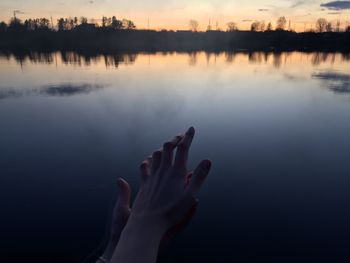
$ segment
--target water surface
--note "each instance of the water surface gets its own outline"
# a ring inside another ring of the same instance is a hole
[[[0,107],[1,227],[0,262],[17,262],[21,259],[38,262],[80,262],[103,240],[106,221],[115,198],[117,177],[124,177],[132,184],[134,195],[137,188],[139,163],[163,142],[192,125],[198,130],[191,152],[190,165],[192,169],[203,158],[213,159],[213,169],[200,195],[200,208],[189,228],[177,238],[163,257],[163,262],[268,262],[350,262],[350,174],[349,170],[350,146],[350,57],[339,53],[160,53],[148,54],[84,55],[57,52],[49,54],[32,53],[27,55],[2,54],[0,58]]]

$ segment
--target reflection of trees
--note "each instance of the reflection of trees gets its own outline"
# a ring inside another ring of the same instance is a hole
[[[226,52],[225,55],[226,59],[225,59],[227,63],[233,63],[235,59],[236,55],[236,53],[232,52]]]
[[[90,54],[88,53],[84,54],[80,54],[76,52],[63,51],[59,53],[62,63],[67,64],[82,65],[89,66],[93,63],[99,62],[102,58],[104,60],[106,67],[117,67],[121,64],[128,65],[133,64],[136,60],[137,54],[126,53],[126,54],[119,53],[117,54],[107,54],[103,55],[99,54]],[[48,64],[57,63],[57,53],[32,52],[24,53],[12,53],[4,52],[0,54],[2,58],[10,60],[13,56],[18,63],[22,64],[26,61],[33,63],[44,63]]]
[[[31,52],[33,53],[29,53],[28,58],[32,63],[43,63],[52,64],[54,61],[54,57],[52,53],[45,53]]]
[[[118,67],[120,64],[129,65],[134,63],[137,57],[137,54],[115,54],[113,55],[105,55],[103,56],[106,68],[107,67],[113,67],[118,68]]]
[[[190,66],[194,66],[196,65],[198,60],[197,57],[197,52],[190,52],[189,55],[189,64]]]
[[[211,55],[213,53],[209,52],[207,52],[205,53],[207,65],[208,64],[210,63]]]
[[[313,54],[311,58],[311,61],[312,65],[316,66],[328,61],[332,54],[331,53],[321,52],[317,52],[313,53]]]
[[[104,54],[98,53],[79,53],[71,51],[65,51],[50,53],[29,51],[27,52],[8,52],[2,51],[0,54],[0,58],[8,60],[14,58],[20,65],[29,62],[37,64],[40,63],[50,64],[55,63],[74,64],[80,66],[89,66],[100,62],[104,63],[106,67],[113,67],[118,68],[120,64],[127,65],[131,65],[135,63],[138,55],[137,53],[108,53]],[[265,63],[272,64],[275,68],[280,68],[282,64],[292,63],[295,53],[291,52],[254,51],[254,52],[241,51],[229,52],[206,52],[202,53],[197,51],[187,52],[189,65],[194,66],[198,63],[199,56],[204,55],[207,64],[213,61],[213,57],[217,58],[220,54],[224,55],[225,61],[229,63],[235,63],[235,57],[240,54],[245,56],[250,63]],[[332,64],[343,61],[350,61],[350,53],[312,52],[314,53],[300,53],[301,56],[306,58],[308,62],[315,66],[319,65],[322,63],[330,63]],[[163,56],[168,56],[174,53],[165,51],[157,54]]]
[[[260,63],[258,64],[262,63],[263,59],[263,53],[261,52],[251,52],[248,54],[248,58],[249,62],[254,63]]]
[[[81,55],[75,52],[61,52],[61,60],[66,64],[76,64],[80,65],[82,64],[82,60]]]
[[[277,68],[280,68],[282,63],[282,53],[273,53],[273,66]]]

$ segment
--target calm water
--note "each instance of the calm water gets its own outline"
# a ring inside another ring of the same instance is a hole
[[[199,53],[167,53],[84,57],[73,53],[55,53],[25,56],[1,55],[0,60],[0,150],[1,262],[17,262],[23,257],[29,262],[80,262],[103,240],[106,222],[116,194],[115,178],[122,176],[130,182],[136,193],[138,178],[138,164],[165,140],[193,125],[197,130],[190,161],[191,168],[203,158],[213,159],[213,169],[200,195],[200,208],[189,228],[177,239],[163,256],[163,262],[272,262],[350,262],[350,57],[339,54],[307,53],[266,54],[262,53],[213,54]]]

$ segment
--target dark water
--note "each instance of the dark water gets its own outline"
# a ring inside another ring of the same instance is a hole
[[[350,262],[350,58],[342,54],[306,53],[267,54],[263,53],[214,54],[197,53],[147,54],[85,57],[72,53],[55,53],[24,56],[3,55],[0,59],[0,183],[1,231],[0,262],[81,262],[104,239],[105,225],[116,194],[116,177],[125,177],[132,185],[135,195],[138,179],[138,164],[165,140],[193,125],[198,130],[191,153],[190,165],[192,169],[203,157],[213,159],[213,169],[200,195],[200,205],[197,215],[186,231],[163,253],[162,262]]]

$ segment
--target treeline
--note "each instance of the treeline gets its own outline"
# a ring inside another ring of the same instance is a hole
[[[134,52],[145,51],[196,51],[200,50],[215,51],[248,50],[268,50],[289,51],[293,50],[308,51],[350,51],[350,30],[341,32],[336,30],[328,31],[330,28],[327,21],[318,21],[320,30],[300,33],[290,30],[286,30],[287,20],[283,17],[279,18],[274,31],[269,23],[266,27],[260,23],[255,22],[254,27],[249,31],[240,31],[235,24],[230,23],[227,31],[209,29],[204,32],[198,31],[198,23],[194,20],[190,21],[190,30],[174,31],[137,30],[133,22],[127,19],[119,20],[114,17],[103,17],[100,24],[88,22],[87,18],[63,18],[59,19],[54,27],[51,21],[45,18],[37,19],[28,19],[23,22],[16,18],[12,19],[8,26],[5,22],[0,24],[0,50],[20,50],[54,51],[58,50],[96,52],[111,52],[130,51]]]
[[[2,33],[6,32],[21,33],[31,31],[56,31],[79,30],[92,30],[98,28],[108,30],[132,30],[137,28],[133,21],[126,19],[118,20],[115,16],[109,17],[103,16],[101,25],[95,22],[88,22],[88,19],[86,17],[62,18],[57,19],[57,23],[54,24],[53,20],[45,18],[27,19],[23,21],[20,19],[15,17],[10,19],[10,21],[8,24],[4,21],[0,22],[0,32]]]
[[[312,28],[306,28],[306,23],[304,23],[304,32],[315,32],[319,33],[330,32],[342,32],[340,31],[350,32],[350,27],[348,24],[342,31],[340,20],[336,21],[336,23],[333,23],[324,18],[319,18],[313,26],[312,24]],[[271,22],[270,21],[267,25],[264,21],[254,21],[251,25],[250,29],[253,31],[257,32],[272,31],[274,28]],[[283,16],[277,19],[276,23],[275,30],[282,30],[295,31],[294,27],[292,27],[292,23],[291,21],[287,22],[287,19]],[[232,28],[232,21],[231,24],[228,24],[228,28]]]

